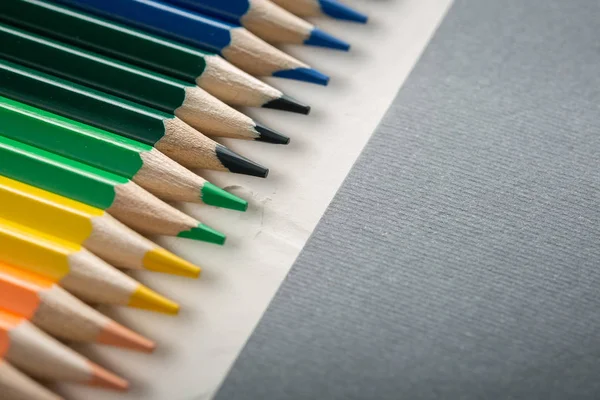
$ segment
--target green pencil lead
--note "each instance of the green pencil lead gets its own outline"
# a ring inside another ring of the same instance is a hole
[[[201,193],[201,197],[204,203],[218,207],[230,209],[245,212],[248,207],[248,202],[228,192],[209,182],[206,182],[203,187]]]
[[[179,233],[178,237],[196,240],[221,245],[225,244],[226,236],[222,233],[217,231],[202,223],[195,228]]]

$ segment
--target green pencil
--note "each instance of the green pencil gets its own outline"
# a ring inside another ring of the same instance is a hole
[[[230,105],[269,108],[305,114],[309,114],[310,108],[285,95],[280,91],[247,74],[215,54],[202,51],[135,29],[64,7],[37,0],[2,0],[0,4],[0,21],[82,48],[136,65],[195,84]]]
[[[201,201],[207,204],[242,211],[247,210],[248,202],[221,189],[193,173],[150,146],[145,144],[85,125],[0,96],[0,111],[1,131],[4,136],[84,163],[130,179],[159,198],[172,201]]]
[[[223,103],[197,86],[127,64],[84,50],[52,40],[0,23],[0,56],[8,60],[108,93],[175,115],[191,126],[210,136],[230,137],[241,139],[262,141],[277,144],[289,144],[289,138],[254,121],[245,115]]]
[[[225,238],[223,234],[212,229],[160,200],[128,179],[5,137],[1,136],[3,129],[0,127],[0,175],[26,183],[107,211],[122,222],[135,229],[145,233],[184,237],[223,245]]]
[[[0,59],[0,95],[100,128],[151,145],[181,164],[189,168],[202,168],[220,171],[227,171],[262,177],[266,177],[268,173],[267,169],[233,152],[203,135],[176,117],[111,95],[89,88],[16,64]]]

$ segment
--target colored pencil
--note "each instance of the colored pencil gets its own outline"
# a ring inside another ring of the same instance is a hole
[[[226,59],[243,70],[256,76],[274,76],[325,85],[330,81],[327,76],[275,48],[241,27],[194,12],[153,0],[58,0],[58,2],[76,7],[101,16],[118,21],[201,48],[219,53]]]
[[[127,225],[141,232],[182,237],[219,244],[224,244],[225,236],[156,198],[133,182],[125,178],[4,137],[0,135],[0,175],[32,185],[106,211]]]
[[[177,314],[179,310],[178,305],[144,286],[133,279],[103,261],[99,258],[80,246],[9,221],[0,219],[0,260],[4,262],[43,276],[59,283],[70,292],[87,302],[94,303],[121,305],[170,314]]]
[[[95,343],[131,349],[136,351],[151,352],[155,349],[155,343],[147,339],[110,319],[70,294],[52,281],[27,271],[16,268],[4,263],[0,263],[0,308],[26,318],[47,333],[62,340],[81,342]]]
[[[3,136],[64,156],[130,179],[158,197],[166,200],[200,202],[216,206],[242,211],[247,210],[248,202],[221,189],[188,170],[150,146],[58,116],[0,96],[0,120],[2,124],[1,132]]]
[[[65,400],[52,392],[9,364],[6,360],[0,359],[0,392],[5,400]]]
[[[64,7],[38,0],[0,0],[0,20],[36,33],[132,64],[186,81],[197,85],[228,104],[238,106],[271,108],[303,114],[309,114],[310,107],[295,100],[237,68],[217,55],[199,50],[107,20]]]
[[[200,275],[200,268],[164,249],[124,225],[102,210],[5,177],[0,175],[0,218],[14,222],[82,246],[86,248],[110,264],[120,268],[141,269],[195,278]]]
[[[337,19],[361,23],[365,23],[369,20],[367,16],[343,4],[336,0],[271,0],[275,3],[293,13],[301,17],[321,17],[325,16]]]
[[[102,387],[104,388],[123,391],[128,389],[128,382],[90,361],[46,334],[24,318],[0,309],[0,352],[4,354],[4,358],[13,365],[29,375],[35,378],[47,381],[70,382]]]
[[[166,0],[175,5],[212,16],[234,24],[239,24],[269,43],[286,44],[302,44],[329,48],[346,51],[350,48],[349,44],[327,33],[268,0]]]
[[[124,136],[151,145],[188,168],[201,168],[239,173],[261,177],[265,177],[269,174],[267,169],[235,153],[205,136],[176,117],[123,99],[0,59],[0,95]]]
[[[0,23],[0,56],[6,59],[49,74],[151,107],[176,116],[188,124],[208,135],[262,141],[277,144],[289,144],[289,138],[255,121],[238,111],[228,106],[197,86],[127,64],[99,55]]]

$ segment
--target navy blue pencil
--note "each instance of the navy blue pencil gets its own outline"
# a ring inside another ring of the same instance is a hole
[[[242,26],[269,43],[282,44],[302,44],[329,48],[346,51],[350,48],[349,44],[327,33],[268,0],[166,0],[172,4],[215,17]]]
[[[368,19],[367,16],[343,4],[336,0],[271,0],[275,3],[298,16],[303,17],[318,17],[325,16],[337,19],[361,23],[366,23]]]
[[[155,0],[53,0],[68,5],[160,35],[221,54],[227,60],[249,73],[258,76],[272,76],[298,80],[324,85],[328,84],[329,78],[325,75],[270,45],[242,27],[198,13]]]

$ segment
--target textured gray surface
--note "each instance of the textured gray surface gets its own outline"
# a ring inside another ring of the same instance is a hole
[[[600,6],[597,0],[458,0],[341,189],[221,389],[216,399],[508,399],[600,399],[600,22]]]

